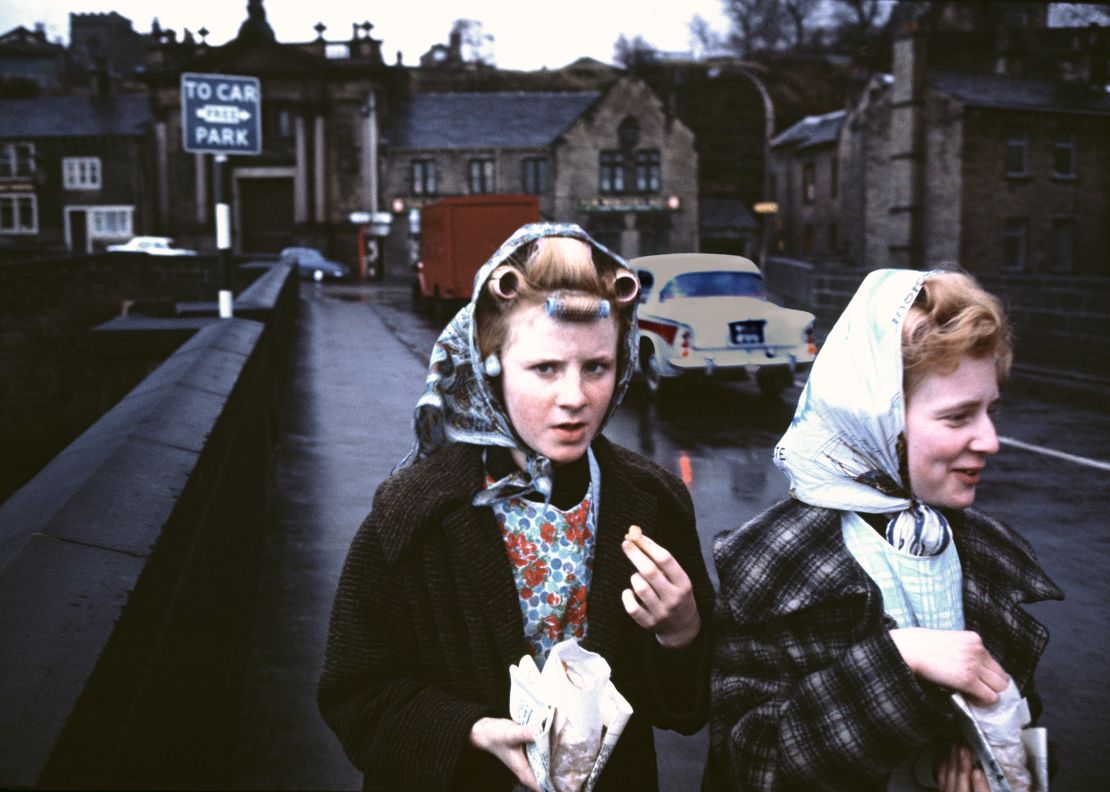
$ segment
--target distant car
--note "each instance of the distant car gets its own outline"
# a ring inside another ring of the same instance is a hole
[[[173,239],[168,237],[154,236],[136,236],[125,243],[106,246],[106,250],[110,252],[133,252],[167,256],[197,255],[196,251],[175,247]]]
[[[760,270],[749,260],[739,256],[695,253],[643,256],[630,262],[641,283],[639,316],[640,344],[639,365],[649,392],[656,394],[681,377],[703,376],[744,379],[754,376],[762,394],[776,395],[793,382],[795,372],[811,364],[817,351],[814,340],[814,314],[782,307],[768,301]]]
[[[326,259],[317,249],[305,247],[289,247],[281,250],[280,261],[297,265],[299,277],[310,278],[318,282],[327,278],[334,279],[342,279],[346,277],[349,271],[347,267],[340,263]]]

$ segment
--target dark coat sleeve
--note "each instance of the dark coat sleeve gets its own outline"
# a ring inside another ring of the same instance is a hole
[[[914,753],[948,723],[946,700],[938,688],[918,682],[897,651],[883,617],[881,599],[847,585],[843,595],[792,600],[802,579],[827,575],[831,589],[837,589],[835,564],[845,561],[810,553],[804,543],[768,552],[767,543],[782,543],[782,535],[767,534],[755,523],[718,542],[715,555],[722,586],[716,613],[716,644],[712,669],[711,772],[724,788],[740,790],[861,790],[882,788],[890,771]],[[767,613],[736,606],[740,599],[752,602],[751,588],[784,601]]]
[[[653,726],[677,731],[683,734],[693,734],[705,725],[709,710],[709,668],[712,650],[712,615],[714,592],[702,553],[693,504],[687,487],[673,474],[635,455],[632,464],[638,469],[642,486],[650,487],[658,496],[658,518],[653,539],[671,553],[690,579],[702,627],[691,645],[678,650],[665,648],[652,635],[644,644],[643,665],[651,693],[651,718]]]
[[[412,675],[418,650],[413,641],[398,568],[386,562],[375,522],[376,507],[355,536],[342,572],[331,621],[318,699],[323,717],[338,736],[349,758],[365,775],[367,788],[440,791],[452,787],[455,774],[472,775],[483,757],[468,745],[469,729],[478,718],[494,714],[489,708],[463,699]],[[505,773],[495,763],[489,767],[494,779]]]

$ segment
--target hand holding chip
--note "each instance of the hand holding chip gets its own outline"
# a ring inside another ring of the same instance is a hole
[[[689,577],[671,553],[643,533],[639,526],[632,525],[622,544],[622,549],[637,571],[631,576],[630,587],[622,592],[622,601],[626,611],[637,624],[654,633],[660,644],[668,648],[684,648],[692,643],[700,631],[701,623]]]

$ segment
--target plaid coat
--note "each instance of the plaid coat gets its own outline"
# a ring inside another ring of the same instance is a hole
[[[353,540],[341,577],[332,617],[319,693],[320,709],[354,764],[363,771],[365,790],[510,790],[513,777],[497,759],[468,745],[469,729],[480,716],[508,717],[509,669],[527,650],[519,598],[501,533],[491,509],[471,506],[471,498],[484,482],[480,447],[458,444],[441,449],[384,482],[375,495],[373,509]],[[635,710],[597,785],[597,790],[653,790],[658,786],[652,726],[692,733],[704,725],[708,712],[708,677],[713,591],[702,555],[689,493],[679,479],[645,459],[598,436],[593,445],[601,472],[600,506],[592,581],[587,602],[589,624],[584,646],[603,655],[611,666],[613,682]],[[636,524],[672,553],[690,577],[704,628],[691,647],[668,651],[627,615],[619,598],[635,569],[620,549],[629,524]]]
[[[914,678],[888,633],[896,625],[884,613],[880,590],[855,561],[841,539],[840,512],[784,500],[738,530],[718,535],[713,550],[721,584],[715,616],[716,645],[711,676],[710,756],[705,788],[748,790],[883,790],[889,773],[950,724],[948,697],[938,687]],[[1041,568],[1027,542],[1002,524],[971,509],[948,514],[963,568],[965,628],[979,633],[988,649],[1035,705],[1032,674],[1048,639],[1048,631],[1018,604],[1063,597]]]

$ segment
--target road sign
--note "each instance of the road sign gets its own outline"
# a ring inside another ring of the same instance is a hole
[[[254,77],[214,74],[182,73],[181,86],[183,146],[186,152],[232,155],[256,155],[261,153],[261,93],[259,79]]]

